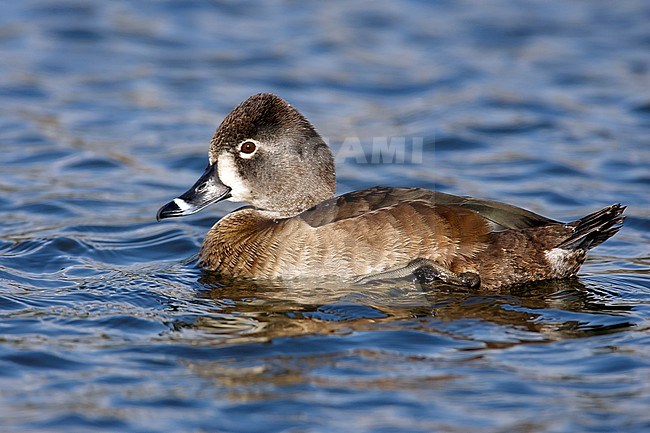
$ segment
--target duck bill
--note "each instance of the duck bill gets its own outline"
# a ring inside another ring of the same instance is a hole
[[[174,199],[160,208],[157,213],[156,217],[158,221],[166,218],[186,216],[198,212],[211,204],[224,200],[230,197],[231,188],[223,184],[218,177],[217,168],[217,164],[212,164],[190,189],[180,196]]]

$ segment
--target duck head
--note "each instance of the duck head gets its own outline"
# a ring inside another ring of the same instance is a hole
[[[208,168],[196,183],[186,192],[160,208],[157,214],[157,220],[193,214],[214,203],[224,200],[245,202],[275,218],[291,217],[333,196],[335,189],[335,173],[333,156],[327,145],[306,118],[284,100],[272,94],[262,93],[250,97],[228,114],[216,131],[210,144]]]

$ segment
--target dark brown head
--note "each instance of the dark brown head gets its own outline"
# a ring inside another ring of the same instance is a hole
[[[227,115],[217,130],[210,144],[208,169],[192,188],[159,210],[157,219],[187,215],[198,211],[210,204],[225,199],[245,202],[276,217],[286,217],[295,215],[334,195],[335,187],[334,159],[329,149],[312,125],[295,109],[284,100],[272,94],[257,94],[249,98]]]

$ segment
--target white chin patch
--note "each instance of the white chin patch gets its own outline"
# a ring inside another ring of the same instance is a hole
[[[178,207],[183,213],[192,207],[183,200],[179,198],[176,198],[172,200]]]
[[[231,197],[227,200],[234,201],[250,201],[250,193],[236,167],[232,155],[225,153],[219,155],[217,159],[217,171],[220,179],[223,184],[231,188]]]

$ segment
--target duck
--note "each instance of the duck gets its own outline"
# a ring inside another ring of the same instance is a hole
[[[223,200],[243,202],[244,206],[222,217],[208,232],[199,251],[197,264],[204,270],[230,278],[283,281],[315,278],[361,283],[409,277],[421,282],[491,290],[543,280],[574,277],[585,260],[587,252],[617,233],[623,225],[625,205],[614,204],[572,222],[563,223],[510,204],[420,188],[376,186],[335,196],[336,180],[333,154],[313,125],[295,108],[280,97],[270,93],[260,93],[246,99],[225,117],[210,142],[207,168],[192,187],[160,208],[156,220],[190,215]]]

